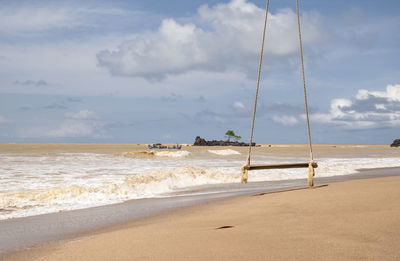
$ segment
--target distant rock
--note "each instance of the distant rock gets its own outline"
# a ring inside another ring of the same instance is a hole
[[[389,146],[394,147],[399,147],[400,145],[400,139],[395,139],[391,145]]]
[[[218,140],[207,141],[199,136],[197,136],[193,145],[196,146],[249,146],[249,143],[240,142],[234,141],[236,142],[230,141],[221,141],[223,140],[216,141]],[[253,142],[251,146],[255,146],[257,144]]]
[[[207,146],[208,143],[209,142],[199,136],[198,135],[195,139],[195,141],[193,145],[196,146]]]

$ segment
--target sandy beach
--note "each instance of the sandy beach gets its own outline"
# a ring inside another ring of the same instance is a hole
[[[400,197],[400,177],[386,177],[326,184],[322,184],[313,189],[298,188],[269,192],[209,203],[118,226],[107,230],[92,234],[74,241],[56,243],[3,257],[4,260],[221,260],[400,260],[400,205],[398,201]]]

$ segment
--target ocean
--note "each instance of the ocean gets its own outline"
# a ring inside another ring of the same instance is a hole
[[[35,143],[31,144],[3,143],[0,147],[0,220],[105,205],[143,198],[168,197],[185,194],[195,194],[198,186],[215,185],[218,189],[218,184],[240,183],[241,167],[246,161],[248,147],[205,147],[183,146],[181,150],[149,150],[145,144],[55,144]],[[393,167],[399,167],[400,150],[386,145],[314,145],[314,156],[319,166],[316,170],[316,177],[325,177],[343,175],[357,175],[357,169]],[[252,164],[272,164],[302,162],[309,162],[308,145],[264,145],[252,149]],[[253,171],[249,172],[249,182],[280,180],[294,180],[307,178],[308,169],[280,169]],[[221,185],[221,190],[226,188]]]

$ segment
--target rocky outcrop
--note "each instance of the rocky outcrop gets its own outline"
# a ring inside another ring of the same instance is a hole
[[[228,141],[221,141],[223,140],[216,141],[218,140],[207,141],[199,136],[197,136],[193,145],[196,146],[249,146],[249,143]],[[253,142],[251,146],[255,146],[257,144]]]
[[[400,147],[400,139],[395,139],[391,145],[389,146],[394,147]]]

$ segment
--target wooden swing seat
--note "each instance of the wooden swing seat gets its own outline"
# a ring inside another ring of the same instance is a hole
[[[309,163],[289,163],[287,164],[266,165],[246,165],[242,167],[246,170],[253,170],[272,169],[278,169],[297,168],[307,168],[309,167]],[[315,162],[313,162],[312,165],[313,168],[317,168],[318,166],[319,165]]]

